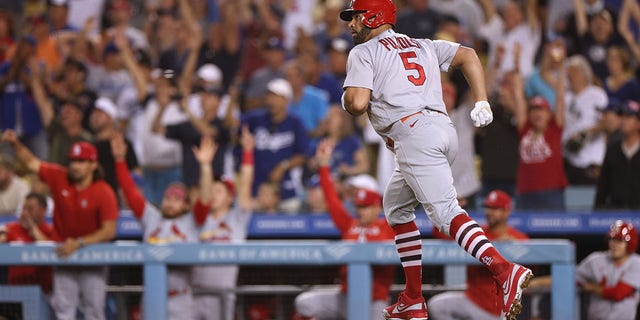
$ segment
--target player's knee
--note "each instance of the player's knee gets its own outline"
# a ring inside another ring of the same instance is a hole
[[[446,314],[446,307],[443,300],[439,295],[434,295],[427,303],[427,309],[429,313],[431,319],[443,319],[442,316]],[[437,316],[440,315],[440,317]]]

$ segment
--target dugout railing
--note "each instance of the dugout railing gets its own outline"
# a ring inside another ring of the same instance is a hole
[[[91,245],[83,248],[66,260],[59,259],[53,249],[53,244],[25,245],[0,245],[0,265],[143,265],[143,309],[144,319],[166,319],[166,294],[167,265],[230,264],[261,266],[296,265],[302,267],[328,265],[347,265],[349,270],[348,311],[348,319],[368,319],[371,293],[371,264],[400,264],[393,243],[376,243],[360,244],[335,241],[248,241],[243,243],[215,244],[189,244],[155,245],[128,243]],[[495,245],[508,259],[525,264],[546,264],[551,266],[552,285],[551,292],[552,319],[576,319],[575,249],[573,244],[566,240],[531,240],[524,242],[503,242]],[[462,265],[478,263],[453,242],[434,240],[423,240],[423,261],[425,265],[445,265],[445,271],[451,267],[454,275]]]

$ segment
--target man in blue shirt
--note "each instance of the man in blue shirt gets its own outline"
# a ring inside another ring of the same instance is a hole
[[[271,182],[279,183],[281,196],[281,210],[293,213],[299,211],[301,203],[301,195],[303,191],[301,166],[305,163],[305,151],[308,150],[309,142],[306,130],[301,120],[289,112],[287,108],[293,97],[293,91],[289,82],[280,78],[268,82],[266,100],[267,110],[258,110],[250,113],[242,120],[242,124],[247,126],[255,138],[255,156],[257,160],[255,164],[255,177],[252,187],[252,192],[255,197],[260,184]]]

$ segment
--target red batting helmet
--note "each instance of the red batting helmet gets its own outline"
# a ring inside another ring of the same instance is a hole
[[[627,242],[627,253],[633,253],[637,251],[638,245],[638,234],[636,228],[631,223],[621,220],[617,220],[611,225],[610,230],[608,234],[608,239],[616,239],[621,240]]]
[[[353,15],[361,13],[363,14],[362,22],[366,27],[374,29],[382,25],[387,24],[395,25],[396,17],[396,8],[392,1],[393,0],[351,0],[347,9],[343,10],[340,14],[340,18],[345,21],[351,21],[353,16]]]

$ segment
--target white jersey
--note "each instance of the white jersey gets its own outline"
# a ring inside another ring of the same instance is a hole
[[[604,286],[609,287],[614,286],[621,281],[631,286],[636,290],[633,295],[620,301],[609,300],[595,295],[591,295],[590,304],[588,310],[588,319],[595,320],[634,320],[640,296],[638,292],[640,289],[640,256],[636,254],[632,254],[622,265],[616,266],[610,256],[609,252],[605,251],[601,251],[592,253],[579,264],[576,271],[577,281],[579,284],[590,282],[600,283],[604,282]]]
[[[209,214],[199,234],[199,238],[201,242],[217,242],[215,243],[226,242],[241,241],[246,239],[248,226],[252,213],[249,211],[245,211],[238,206],[234,206],[227,214],[220,218],[216,219]],[[198,266],[193,268],[192,277],[192,283],[194,287],[209,288],[231,288],[235,287],[238,273],[238,265],[220,265],[218,266]]]
[[[447,72],[460,44],[441,40],[414,39],[390,29],[365,42],[354,47],[349,54],[347,64],[347,76],[343,87],[358,87],[372,90],[368,112],[370,121],[377,132],[385,137],[391,125],[403,117],[427,108],[447,114],[443,99],[440,72]]]
[[[163,217],[159,209],[146,201],[141,222],[144,232],[144,238],[145,242],[153,244],[186,243],[193,243],[197,242],[198,229],[191,213],[187,213],[174,219],[168,219]],[[189,287],[189,279],[191,267],[170,267],[168,274],[167,287],[169,292],[180,292]]]

